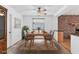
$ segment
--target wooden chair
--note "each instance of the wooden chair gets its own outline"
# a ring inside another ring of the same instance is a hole
[[[49,41],[52,48],[53,46],[53,32],[51,33],[44,33],[45,44],[48,48],[48,46],[47,43],[48,45],[47,41]]]
[[[33,44],[34,38],[34,34],[32,33],[30,34],[26,34],[25,43],[25,48],[27,43],[30,39],[30,43],[29,47],[30,49]]]

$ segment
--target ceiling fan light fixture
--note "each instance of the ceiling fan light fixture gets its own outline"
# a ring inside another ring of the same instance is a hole
[[[47,15],[47,13],[44,13],[44,15]]]
[[[41,12],[41,7],[38,7],[38,12]]]
[[[43,11],[47,11],[45,8]]]
[[[39,16],[46,15],[47,15],[46,11],[48,10],[40,7],[39,6],[37,12]]]

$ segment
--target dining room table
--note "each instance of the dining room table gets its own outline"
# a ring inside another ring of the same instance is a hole
[[[32,35],[33,38],[29,40],[31,40],[30,43],[30,49],[32,45],[33,47],[34,43],[34,40],[37,39],[44,39],[44,43],[46,47],[47,49],[48,47],[48,43],[47,42],[49,39],[51,45],[52,43],[52,39],[49,37],[51,37],[49,32],[45,31],[40,33],[39,32],[37,33],[33,31],[29,33],[28,34],[30,38]]]

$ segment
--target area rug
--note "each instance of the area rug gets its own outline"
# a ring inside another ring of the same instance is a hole
[[[31,41],[27,42],[26,46],[25,47],[25,43],[24,43],[17,48],[22,51],[28,51],[26,50],[30,51],[28,50],[33,51],[40,51],[44,50],[42,51],[48,50],[46,51],[53,50],[58,50],[58,49],[53,42],[53,46],[51,47],[49,42],[47,42],[47,46],[46,47],[44,42],[38,43],[41,41],[37,42],[34,42],[34,46],[33,44],[30,48],[30,43],[29,42]]]

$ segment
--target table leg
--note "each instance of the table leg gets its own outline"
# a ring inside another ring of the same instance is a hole
[[[30,40],[29,49],[31,49],[32,45],[32,40]]]
[[[53,40],[50,40],[50,46],[53,47]]]
[[[26,48],[27,41],[26,39],[25,42],[25,46]]]
[[[45,44],[46,48],[48,48],[47,41],[45,38]]]
[[[32,45],[34,46],[34,38],[32,41]]]

